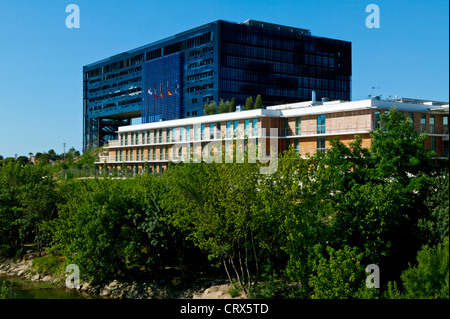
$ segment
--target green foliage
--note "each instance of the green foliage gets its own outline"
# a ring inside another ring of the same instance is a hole
[[[431,189],[435,189],[435,191],[431,191],[425,202],[430,213],[424,218],[419,219],[419,227],[425,234],[427,244],[434,245],[438,243],[443,242],[445,237],[449,235],[449,173],[448,169],[445,169],[442,175],[432,180]]]
[[[66,270],[63,268],[64,264],[64,258],[59,256],[47,255],[49,256],[38,257],[33,260],[33,265],[32,265],[35,270],[41,274],[52,275],[56,275],[64,272]]]
[[[254,107],[253,98],[251,96],[246,98],[245,106],[245,110],[249,110],[254,109]]]
[[[43,228],[44,222],[56,217],[56,205],[59,199],[58,195],[55,189],[56,185],[52,178],[48,175],[49,171],[46,167],[39,165],[32,165],[28,164],[23,166],[19,163],[9,163],[4,165],[0,169],[0,243],[9,247],[19,246],[21,249],[24,243],[35,243],[40,252],[44,245],[48,243],[49,238]]]
[[[236,110],[236,103],[234,98],[232,98],[230,102],[229,112],[235,112]]]
[[[449,237],[447,236],[444,241],[436,246],[430,247],[425,245],[417,254],[417,265],[411,266],[402,273],[401,277],[404,290],[404,298],[423,299],[449,299]]]
[[[6,299],[11,295],[12,289],[12,284],[5,281],[0,281],[0,300],[2,299]]]
[[[137,213],[141,213],[141,209],[132,199],[132,190],[119,180],[110,180],[96,180],[90,184],[83,181],[77,181],[67,185],[65,201],[59,208],[59,218],[52,223],[53,233],[52,251],[56,250],[66,256],[67,263],[77,264],[80,268],[82,277],[91,279],[97,282],[101,282],[117,275],[123,275],[142,261],[142,233],[136,232],[133,218]]]
[[[364,280],[364,268],[361,264],[362,254],[358,253],[358,248],[346,246],[342,249],[336,250],[329,246],[324,249],[322,245],[319,244],[314,246],[309,259],[309,266],[312,272],[309,278],[309,284],[312,290],[312,299],[347,299],[355,297],[358,290]]]
[[[209,103],[205,103],[203,106],[203,111],[204,115],[212,115],[216,113],[217,113],[217,106],[216,102],[212,101],[214,102]]]
[[[255,109],[259,109],[263,108],[263,104],[262,100],[261,95],[258,94],[255,101],[254,108]]]
[[[394,179],[406,186],[411,179],[410,175],[417,176],[421,174],[427,174],[431,172],[432,166],[429,160],[433,154],[424,148],[424,142],[427,137],[426,133],[421,133],[415,130],[409,119],[395,108],[390,108],[389,115],[383,114],[381,117],[382,128],[371,132],[372,140],[372,146],[371,153],[376,166],[376,177],[382,180]]]
[[[272,254],[279,235],[278,230],[278,218],[276,214],[267,215],[260,205],[262,193],[256,191],[258,183],[261,179],[257,166],[252,164],[209,164],[203,163],[195,165],[180,165],[167,172],[166,178],[169,190],[165,196],[164,206],[171,211],[170,222],[188,234],[188,238],[201,249],[208,251],[209,255],[219,264],[223,265],[231,280],[231,273],[233,273],[237,281],[245,293],[257,282],[260,276],[260,268],[262,260]]]

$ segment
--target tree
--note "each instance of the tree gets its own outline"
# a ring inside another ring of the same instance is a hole
[[[236,103],[234,98],[232,98],[230,102],[229,111],[230,112],[235,112],[236,110]]]
[[[55,188],[55,184],[45,167],[28,165],[23,166],[19,163],[12,162],[1,167],[0,172],[0,243],[9,247],[15,247],[20,250],[25,243],[35,243],[40,252],[47,239],[44,229],[43,223],[51,219],[55,216],[56,205],[58,201],[58,197]]]
[[[212,103],[205,103],[203,107],[204,108],[203,113],[204,111],[204,115],[211,115],[215,114],[217,110],[217,106],[215,102],[210,102]]]
[[[245,105],[245,110],[250,110],[254,108],[253,99],[251,96],[249,97],[247,97]]]
[[[53,149],[50,149],[47,153],[49,157],[50,160],[55,161],[59,159],[59,155],[57,154],[56,153]]]
[[[261,95],[258,94],[255,101],[254,109],[259,109],[263,108],[263,104],[262,100]]]
[[[312,271],[308,282],[312,289],[312,299],[347,299],[355,297],[364,282],[364,267],[361,263],[362,258],[362,254],[358,253],[358,249],[354,247],[346,246],[342,249],[336,250],[329,246],[324,249],[322,245],[319,244],[314,246],[310,255],[309,266]]]
[[[133,191],[121,180],[106,180],[95,180],[88,183],[83,180],[75,181],[67,185],[64,191],[64,202],[59,208],[59,215],[57,220],[52,221],[49,225],[53,232],[52,251],[58,251],[65,256],[67,263],[77,264],[83,271],[80,276],[98,282],[103,282],[117,276],[125,276],[145,263],[142,243],[144,239],[142,232],[137,231],[134,222],[136,214],[142,215],[142,210],[137,201],[133,199]]]
[[[261,210],[256,189],[261,176],[256,165],[250,164],[210,164],[202,163],[200,164],[181,164],[166,173],[168,191],[164,195],[164,208],[171,212],[170,222],[188,234],[188,238],[199,248],[208,252],[210,260],[217,266],[223,265],[231,284],[233,276],[246,294],[257,284],[261,273],[261,267],[264,261],[269,258],[275,250],[277,239],[280,235],[279,229],[279,219],[275,212],[268,216]]]
[[[436,191],[430,192],[425,202],[429,212],[430,213],[419,219],[419,227],[424,233],[424,242],[431,245],[435,245],[438,243],[443,242],[445,237],[449,236],[449,171],[447,167],[441,175],[432,180],[430,188]],[[448,167],[448,161],[446,166]]]
[[[229,101],[225,102],[224,103],[223,99],[220,99],[218,108],[218,112],[219,114],[222,113],[226,113],[230,111],[229,109],[230,107],[230,103]]]
[[[426,133],[421,133],[417,131],[407,118],[394,107],[389,110],[389,115],[383,114],[381,118],[382,127],[371,132],[372,142],[371,154],[376,166],[377,178],[384,181],[393,178],[404,185],[408,185],[413,178],[424,174],[428,175],[432,173],[433,165],[430,159],[433,155],[431,151],[424,148],[424,142],[428,137]]]
[[[29,161],[29,159],[25,156],[19,156],[19,158],[18,156],[16,160],[18,164],[19,162],[20,164],[21,165],[26,165]]]
[[[417,264],[413,266],[412,265],[402,273],[401,278],[404,289],[403,293],[400,297],[416,299],[449,299],[449,237],[447,236],[442,243],[432,247],[425,245],[417,254]]]

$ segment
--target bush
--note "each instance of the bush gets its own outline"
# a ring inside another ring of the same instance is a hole
[[[310,275],[309,284],[313,291],[312,299],[343,299],[354,298],[364,279],[364,269],[361,264],[362,254],[358,254],[355,247],[346,246],[342,249],[336,250],[329,246],[324,250],[321,244],[318,244],[313,247],[309,260],[309,266],[313,273]]]
[[[449,299],[449,237],[444,238],[444,242],[433,247],[425,246],[417,253],[417,265],[412,267],[411,267],[402,273],[401,277],[404,289],[404,298],[425,299]]]
[[[53,256],[46,256],[42,257],[38,257],[33,260],[33,268],[41,274],[48,275],[56,275],[61,273],[65,270],[63,269],[64,263],[64,259],[63,257]]]

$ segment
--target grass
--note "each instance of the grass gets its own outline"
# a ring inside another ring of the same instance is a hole
[[[48,255],[49,256],[38,257],[33,260],[33,268],[38,272],[41,274],[46,275],[57,275],[63,273],[64,271],[63,267],[64,259],[63,257]]]

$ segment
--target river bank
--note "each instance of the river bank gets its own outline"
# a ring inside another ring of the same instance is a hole
[[[183,287],[159,282],[149,282],[127,281],[114,280],[104,285],[93,285],[88,282],[81,282],[77,289],[78,293],[87,297],[117,299],[241,299],[244,297],[239,295],[234,298],[229,294],[231,287],[225,280],[221,279],[199,277],[187,286]],[[65,282],[67,274],[62,274],[54,275],[47,273],[39,273],[33,266],[33,260],[37,257],[37,253],[29,252],[22,259],[4,258],[0,258],[0,277],[7,278],[10,280],[18,280],[24,283],[35,283],[37,287],[43,287],[47,288],[52,287],[59,289],[66,289]]]

